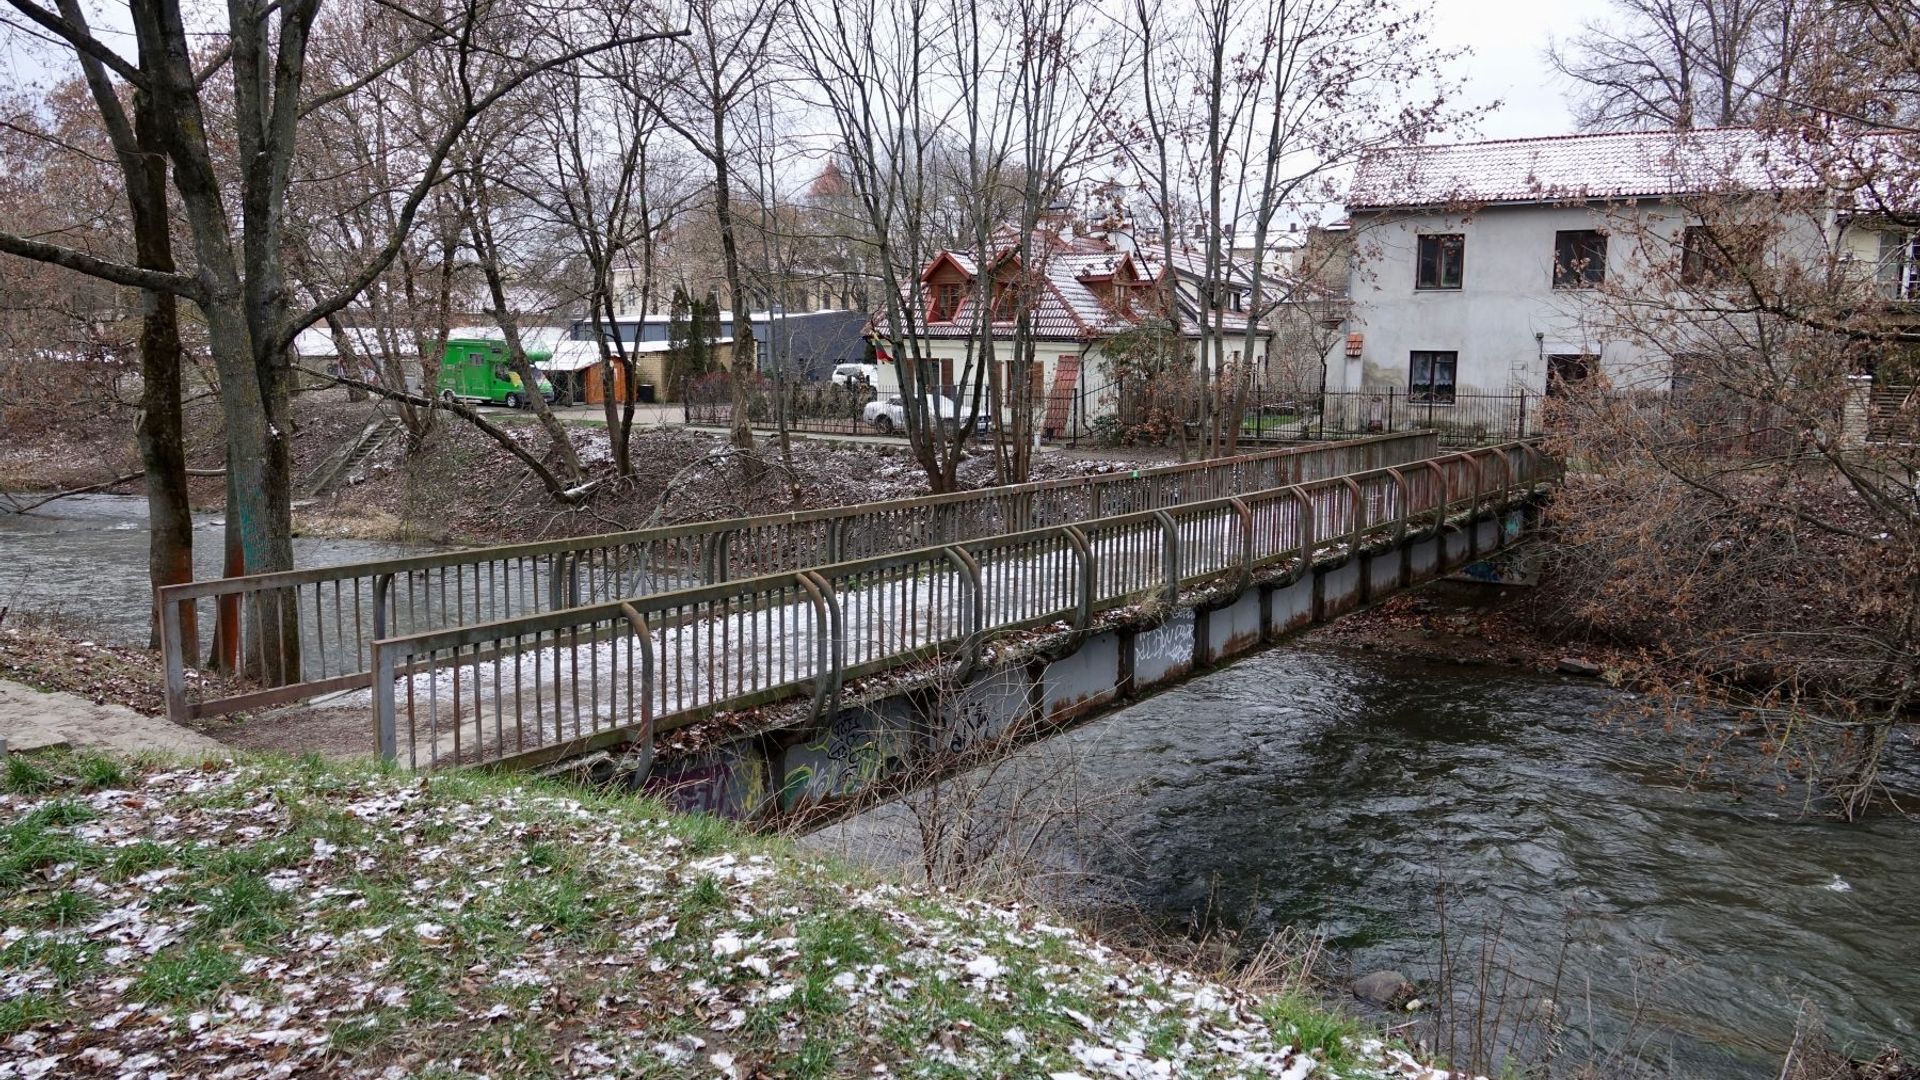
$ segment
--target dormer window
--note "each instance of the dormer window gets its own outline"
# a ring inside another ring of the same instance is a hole
[[[959,283],[943,282],[934,285],[928,317],[931,322],[951,322],[956,316],[963,297],[963,287]]]
[[[992,305],[993,317],[996,322],[1009,322],[1018,318],[1018,293],[1016,288],[1011,282],[999,281],[994,284]]]

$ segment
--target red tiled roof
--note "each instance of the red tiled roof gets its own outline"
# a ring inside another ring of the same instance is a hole
[[[1099,238],[1067,237],[1036,231],[1030,248],[1042,268],[1037,296],[1029,311],[1035,337],[1056,340],[1091,340],[1137,327],[1140,317],[1123,313],[1096,295],[1086,281],[1109,279],[1129,258],[1143,283],[1161,279],[1161,258],[1158,253],[1126,252]],[[963,338],[972,335],[977,324],[975,299],[970,291],[949,320],[922,323],[922,334],[934,338]],[[1179,275],[1196,281],[1204,279],[1204,256],[1176,249],[1173,262]],[[928,273],[941,261],[949,261],[972,277],[980,264],[967,253],[943,251],[928,263]],[[1220,324],[1226,332],[1244,332],[1248,322],[1244,313],[1220,312]],[[1182,332],[1197,337],[1202,330],[1194,311],[1184,304],[1181,313]],[[1012,319],[993,319],[994,333],[1011,337],[1016,327]],[[1012,243],[1019,233],[1005,229],[995,232],[995,237]],[[880,311],[873,319],[874,328],[884,330],[887,315]],[[1014,253],[1002,246],[990,262],[997,263]],[[1229,280],[1241,280],[1238,274],[1230,271]],[[1205,313],[1211,326],[1213,313]]]

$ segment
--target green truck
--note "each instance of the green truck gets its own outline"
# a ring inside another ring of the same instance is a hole
[[[437,382],[437,390],[442,400],[503,405],[509,408],[520,408],[528,402],[528,395],[520,376],[509,367],[506,344],[502,341],[483,339],[451,339],[447,342]],[[556,396],[550,381],[542,375],[538,378],[537,391],[550,404]],[[528,361],[534,366],[551,357],[550,351],[528,349]]]

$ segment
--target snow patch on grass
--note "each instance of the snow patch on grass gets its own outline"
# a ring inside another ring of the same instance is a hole
[[[56,757],[0,799],[0,1079],[59,1075],[360,1076],[446,1075],[1274,1077],[1412,1075],[1384,1045],[1300,1049],[1275,1003],[1116,952],[1030,910],[887,884],[708,820],[671,816],[649,801],[463,773],[420,778],[313,762],[249,761],[187,769],[150,761],[103,769],[80,757]]]

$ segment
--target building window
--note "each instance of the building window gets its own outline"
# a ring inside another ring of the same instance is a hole
[[[1604,282],[1607,250],[1607,238],[1604,232],[1596,230],[1564,230],[1556,232],[1552,286],[1557,289],[1591,288]]]
[[[1416,277],[1416,288],[1432,290],[1459,290],[1462,286],[1464,251],[1464,234],[1423,234],[1418,237],[1418,253]]]
[[[1920,300],[1920,233],[1882,232],[1880,236],[1880,250],[1876,273],[1876,284],[1879,297],[1886,300]]]
[[[1455,400],[1455,387],[1458,353],[1453,351],[1415,351],[1410,354],[1409,400],[1416,403],[1453,404]]]
[[[1592,377],[1595,357],[1589,354],[1558,354],[1548,356],[1546,394],[1551,397],[1564,396]]]
[[[1735,284],[1744,268],[1760,266],[1766,256],[1769,232],[1763,224],[1723,222],[1715,225],[1697,225],[1685,227],[1682,238],[1681,281],[1686,286],[1715,286]]]
[[[996,281],[993,285],[992,309],[994,322],[1013,322],[1019,317],[1019,294],[1015,285],[1008,281]]]
[[[939,322],[952,321],[957,314],[962,300],[963,290],[961,284],[948,282],[936,284],[933,288],[933,300],[928,316],[930,321]]]
[[[1682,285],[1698,286],[1719,284],[1729,276],[1729,269],[1723,254],[1709,227],[1702,225],[1686,226],[1683,233],[1681,276]]]

